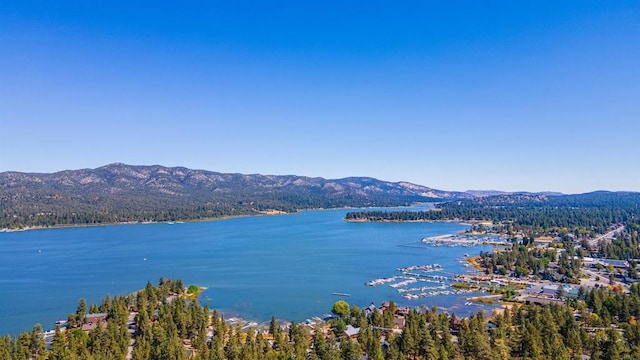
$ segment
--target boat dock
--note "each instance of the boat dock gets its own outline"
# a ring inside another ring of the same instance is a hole
[[[395,269],[402,275],[396,275],[372,280],[364,284],[368,286],[376,286],[385,284],[394,289],[406,299],[411,300],[415,300],[428,297],[447,295],[464,294],[474,292],[483,291],[477,288],[465,289],[451,287],[455,282],[459,281],[458,274],[444,271],[443,267],[438,264],[430,264],[426,265],[415,265]],[[417,283],[428,283],[421,286],[409,286]]]
[[[441,246],[445,244],[452,246],[460,245],[461,246],[478,246],[482,245],[505,246],[510,246],[510,243],[498,237],[492,236],[455,235],[448,234],[450,235],[443,235],[424,238],[421,241],[422,243],[434,246]]]

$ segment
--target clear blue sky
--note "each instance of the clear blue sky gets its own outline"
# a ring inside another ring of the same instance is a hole
[[[124,2],[3,0],[0,6],[0,171],[51,172],[67,169],[92,168],[115,162],[142,165],[158,164],[229,172],[321,176],[327,178],[369,176],[392,181],[405,180],[445,190],[484,189],[579,192],[599,189],[640,191],[640,1],[256,1]]]

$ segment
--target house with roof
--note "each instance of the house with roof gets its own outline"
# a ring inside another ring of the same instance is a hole
[[[107,318],[108,314],[104,313],[97,313],[93,314],[86,314],[84,323],[82,326],[82,330],[88,332],[98,327],[99,326],[103,329],[107,327]]]
[[[365,312],[367,316],[369,316],[375,311],[382,313],[382,310],[378,309],[373,302],[366,308],[365,307]]]
[[[598,267],[598,265],[606,268],[610,265],[616,269],[621,269],[626,270],[629,266],[629,262],[626,260],[609,259],[603,258],[596,258],[588,262],[583,259],[583,263],[590,265],[590,267]]]
[[[579,287],[565,287],[565,296],[569,298],[577,298],[579,294]]]
[[[395,314],[401,316],[405,316],[409,314],[410,310],[411,309],[407,306],[399,306],[401,307],[397,307],[396,310]]]
[[[607,259],[599,259],[605,267],[609,266],[610,265],[617,269],[622,269],[626,270],[629,266],[629,262],[625,260]]]
[[[535,296],[527,296],[523,298],[523,299],[527,305],[531,304],[544,305],[555,304],[559,305],[563,305],[564,304],[564,300],[560,299],[556,299],[547,297]]]
[[[355,340],[360,332],[360,328],[356,328],[351,325],[348,325],[345,331],[345,333],[348,337]]]
[[[406,322],[405,318],[403,317],[394,317],[394,333],[395,331],[395,330],[399,330],[400,334],[402,332],[405,326]]]
[[[559,291],[559,285],[546,285],[545,287],[544,285],[541,291],[540,294],[541,295],[549,297],[556,297]]]

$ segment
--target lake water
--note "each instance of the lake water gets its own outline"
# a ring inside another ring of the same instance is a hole
[[[428,247],[420,243],[421,238],[457,232],[466,229],[467,225],[452,223],[346,223],[342,219],[348,210],[342,210],[307,211],[291,215],[246,217],[217,221],[174,224],[149,224],[38,230],[32,231],[0,233],[0,334],[29,331],[37,321],[46,329],[52,328],[54,322],[75,311],[79,298],[98,304],[105,295],[129,294],[144,287],[149,280],[156,285],[160,277],[183,279],[186,285],[195,284],[209,288],[201,297],[202,302],[214,308],[260,322],[269,320],[272,315],[283,319],[299,321],[329,312],[334,302],[339,299],[333,292],[348,293],[347,302],[362,307],[388,300],[412,306],[436,306],[461,314],[479,310],[476,305],[465,307],[463,296],[441,296],[407,301],[394,289],[386,285],[373,287],[365,286],[365,282],[377,278],[395,275],[398,267],[439,263],[449,272],[464,272],[463,265],[456,260],[465,253],[476,254],[490,247]]]

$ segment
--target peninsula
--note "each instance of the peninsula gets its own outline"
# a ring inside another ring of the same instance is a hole
[[[48,174],[9,172],[0,173],[0,229],[20,229],[33,227],[71,226],[139,222],[162,222],[213,219],[230,216],[289,213],[305,209],[364,207],[406,206],[418,202],[428,202],[472,197],[468,194],[438,190],[405,182],[390,182],[364,177],[354,177],[332,180],[290,175],[286,176],[229,174],[180,167],[148,166],[135,166],[115,163],[94,169],[69,170]]]

